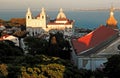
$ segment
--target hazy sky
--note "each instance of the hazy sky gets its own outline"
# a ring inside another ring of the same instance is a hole
[[[24,10],[28,8],[29,7],[33,9],[41,9],[41,7],[43,7],[49,10],[50,9],[56,9],[60,8],[67,9],[95,9],[104,8],[108,8],[112,5],[111,4],[115,6],[113,7],[120,8],[120,0],[0,0],[0,10],[14,10],[12,9]]]

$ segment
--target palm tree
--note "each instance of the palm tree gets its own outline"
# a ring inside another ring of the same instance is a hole
[[[17,32],[13,33],[13,36],[17,37],[19,41],[19,47],[22,47],[21,42],[21,38],[27,37],[26,36],[28,32],[24,30],[23,31],[19,30],[21,31],[15,31]]]

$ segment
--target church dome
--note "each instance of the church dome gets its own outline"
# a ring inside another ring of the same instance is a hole
[[[61,8],[59,13],[58,14],[57,19],[67,19],[65,14],[64,13],[62,8]]]
[[[110,16],[107,20],[106,23],[108,27],[117,28],[117,21],[114,16],[114,9],[115,8],[111,7],[110,12]]]
[[[110,16],[107,21],[107,25],[115,25],[116,27],[117,23],[117,20],[113,17],[115,16]]]

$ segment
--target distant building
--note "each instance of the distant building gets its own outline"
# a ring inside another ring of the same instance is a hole
[[[5,40],[9,40],[15,43],[16,46],[19,46],[19,42],[18,38],[12,35],[5,35],[1,37],[0,36],[0,41]]]
[[[72,29],[73,27],[74,21],[73,20],[69,20],[64,13],[62,9],[63,8],[61,8],[58,14],[56,19],[54,20],[50,20],[52,21],[48,22],[47,26],[49,30],[52,29],[65,30],[67,28]]]
[[[7,28],[2,24],[0,24],[0,31],[5,30]]]
[[[73,46],[72,50],[73,50],[71,54],[72,57],[71,58],[72,61],[79,69],[82,68],[93,70],[97,69],[95,68],[100,68],[100,69],[105,66],[102,64],[105,63],[107,60],[107,58],[115,54],[119,54],[120,50],[119,51],[118,47],[120,44],[120,40],[119,33],[118,31],[105,26],[101,26],[99,27],[93,31],[83,36],[76,39],[73,38],[71,41],[71,45]]]
[[[65,30],[67,27],[67,29],[71,29],[71,33],[73,31],[72,28],[73,30],[74,21],[72,20],[67,19],[67,18],[62,9],[61,7],[59,14],[58,12],[58,14],[57,18],[54,20],[49,20],[46,13],[45,9],[43,7],[41,12],[42,13],[40,13],[35,17],[33,17],[31,12],[29,7],[28,10],[26,14],[26,23],[27,31],[29,31],[29,34],[32,35],[36,35],[40,33],[42,29],[46,32],[47,31],[48,33],[48,31],[53,29],[58,30]]]
[[[117,22],[117,21],[114,16],[114,7],[112,6],[110,10],[110,15],[106,22],[106,26],[114,29],[118,29]]]

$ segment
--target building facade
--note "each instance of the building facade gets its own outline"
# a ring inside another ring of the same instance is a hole
[[[72,47],[73,45],[71,56],[71,60],[74,64],[75,65],[80,69],[81,68],[89,69],[94,71],[95,70],[98,68],[98,69],[102,69],[104,66],[103,62],[104,63],[107,62],[107,58],[115,54],[119,54],[120,53],[120,49],[119,51],[118,47],[120,44],[120,40],[119,33],[118,31],[108,27],[104,26],[101,26],[99,27],[93,31],[88,34],[85,35],[76,39],[72,39],[71,42]]]
[[[35,17],[32,16],[32,13],[29,7],[28,10],[26,14],[26,23],[27,31],[29,31],[29,34],[33,36],[34,35],[40,34],[43,29],[46,33],[47,32],[50,30],[61,30],[70,29],[71,31],[72,32],[73,32],[73,28],[74,22],[73,20],[69,20],[66,16],[62,9],[62,7],[60,10],[58,14],[56,19],[52,20],[48,19],[46,12],[44,8],[42,8],[41,13],[40,13]]]

